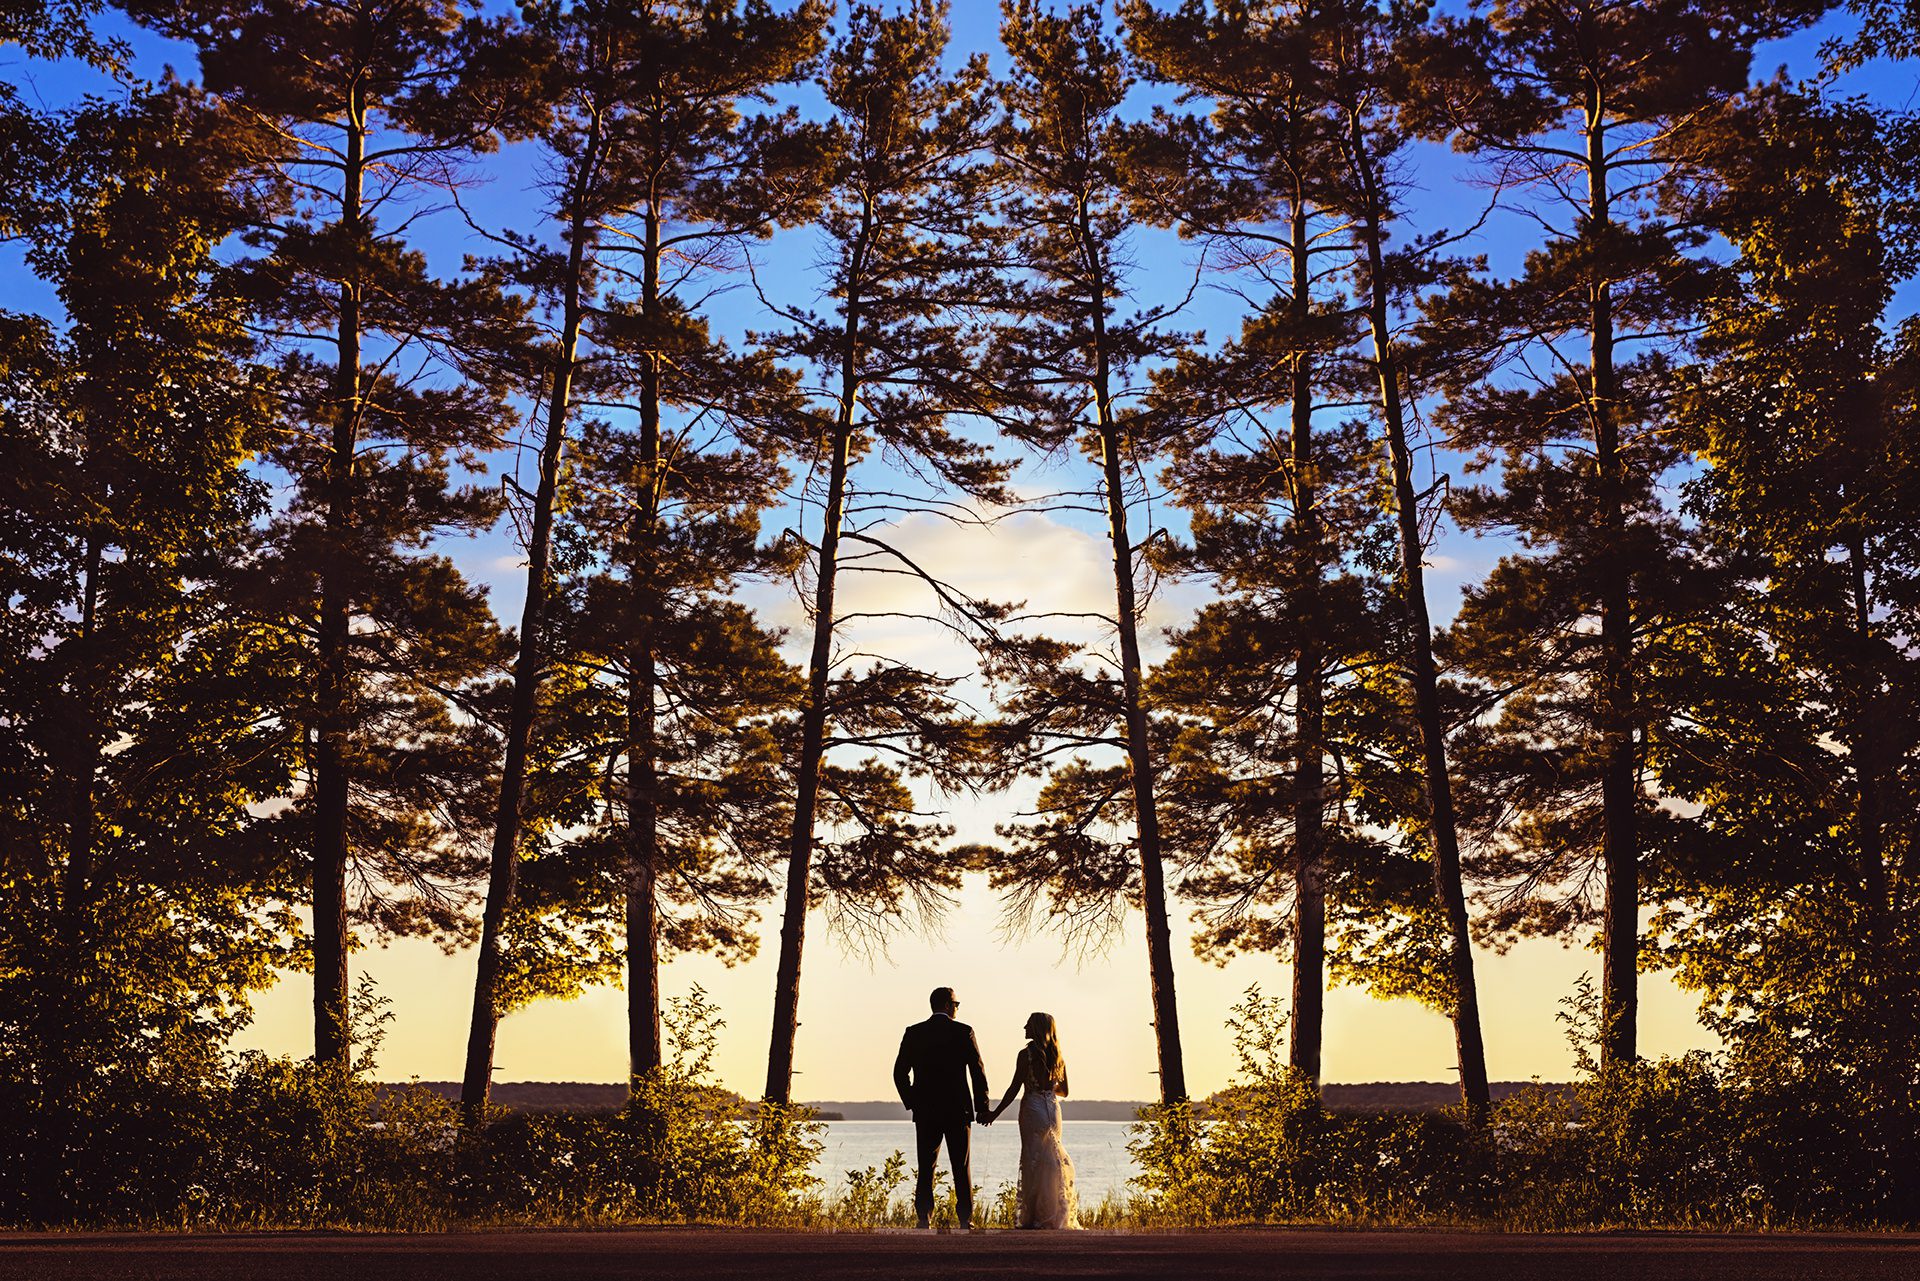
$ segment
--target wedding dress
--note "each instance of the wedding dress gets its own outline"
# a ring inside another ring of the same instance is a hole
[[[1027,1084],[1021,1099],[1018,1120],[1021,1139],[1019,1198],[1019,1226],[1023,1228],[1079,1229],[1073,1165],[1062,1143],[1062,1122],[1059,1098],[1053,1089]]]

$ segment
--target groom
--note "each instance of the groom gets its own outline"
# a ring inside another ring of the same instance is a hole
[[[903,1105],[913,1114],[916,1128],[918,1172],[915,1201],[918,1227],[928,1228],[932,1211],[935,1164],[941,1144],[945,1142],[955,1185],[958,1217],[963,1230],[971,1228],[970,1126],[975,1119],[990,1124],[988,1086],[973,1029],[955,1020],[958,1002],[951,987],[940,987],[930,994],[931,1018],[906,1028],[894,1069],[894,1081]]]

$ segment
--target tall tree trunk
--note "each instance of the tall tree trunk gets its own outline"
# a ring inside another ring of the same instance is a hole
[[[1883,768],[1878,747],[1880,733],[1877,724],[1878,667],[1873,658],[1872,605],[1865,533],[1856,527],[1850,534],[1847,546],[1853,599],[1852,621],[1854,650],[1854,724],[1849,743],[1855,771],[1862,886],[1866,902],[1868,935],[1876,976],[1889,940],[1891,907],[1885,861],[1885,845],[1880,795]]]
[[[1849,532],[1846,544],[1851,591],[1851,724],[1846,735],[1855,773],[1860,884],[1865,906],[1866,941],[1858,966],[1858,995],[1863,1009],[1857,1021],[1871,1030],[1864,1059],[1864,1099],[1871,1111],[1899,1126],[1899,1101],[1907,1097],[1915,1019],[1912,971],[1893,965],[1893,910],[1885,860],[1882,800],[1883,762],[1880,747],[1883,732],[1878,724],[1879,668],[1874,656],[1871,584],[1866,533],[1857,523]]]
[[[1591,381],[1590,412],[1596,452],[1597,497],[1603,536],[1600,576],[1600,718],[1603,737],[1602,793],[1605,888],[1601,1048],[1603,1064],[1626,1063],[1637,1058],[1637,976],[1639,889],[1637,751],[1634,721],[1633,625],[1630,569],[1626,562],[1623,460],[1620,451],[1613,307],[1610,281],[1598,275],[1589,284]],[[1590,223],[1601,234],[1610,226],[1609,165],[1605,151],[1604,103],[1596,89],[1590,100],[1587,129]]]
[[[348,546],[355,519],[353,469],[361,416],[361,282],[356,268],[341,285],[332,437],[327,465],[325,540],[320,575],[321,596],[317,642],[316,717],[318,726],[315,774],[312,887],[315,1062],[344,1068],[350,1061],[347,901],[349,782],[347,765],[351,685],[349,663],[352,566]],[[342,195],[342,225],[347,242],[357,254],[364,238],[363,192],[367,128],[364,87],[357,78],[349,87]]]
[[[1148,717],[1143,697],[1133,550],[1129,535],[1125,497],[1121,431],[1112,413],[1109,358],[1105,330],[1103,273],[1098,268],[1105,247],[1095,243],[1085,203],[1081,204],[1080,238],[1087,262],[1094,266],[1091,317],[1095,365],[1093,387],[1109,530],[1122,675],[1127,759],[1136,817],[1151,992],[1162,1103],[1170,1103],[1187,1098],[1178,1016],[1170,930]]]
[[[655,756],[656,674],[650,628],[643,620],[634,635],[628,661],[627,752],[628,756],[625,909],[627,945],[629,1076],[630,1083],[663,1064],[660,1013],[660,945],[657,897],[658,864],[658,779]]]
[[[528,548],[527,578],[497,805],[462,1092],[462,1114],[469,1125],[483,1118],[489,1094],[497,1033],[501,935],[515,892],[516,868],[530,740],[545,668],[545,631],[548,606],[552,531],[559,465],[565,440],[585,307],[582,300],[586,253],[594,231],[586,202],[595,182],[602,146],[601,117],[594,114],[570,198],[568,263],[562,303],[562,323],[553,367]]]
[[[827,494],[819,548],[807,700],[803,710],[800,756],[798,761],[765,1097],[778,1104],[790,1104],[798,1013],[799,988],[821,768],[825,747],[835,610],[838,547],[843,522],[852,433],[859,389],[860,298],[856,287],[848,291],[842,353],[842,389],[831,444]],[[863,229],[853,255],[858,262],[867,235]]]
[[[1416,712],[1421,738],[1428,819],[1434,847],[1435,895],[1448,924],[1450,972],[1454,991],[1453,1022],[1463,1102],[1472,1125],[1482,1125],[1490,1109],[1490,1094],[1446,745],[1446,727],[1441,707],[1424,578],[1424,554],[1400,382],[1392,336],[1379,187],[1358,115],[1351,118],[1349,146],[1366,202],[1363,230],[1369,270],[1368,312],[1383,417],[1387,431],[1393,479]]]
[[[650,575],[659,547],[658,516],[663,498],[660,398],[661,360],[650,356],[642,366],[639,411],[641,453],[633,563],[631,567],[634,612],[628,656],[626,890],[625,914],[628,954],[630,1082],[662,1064],[659,969],[660,955],[657,902],[659,789],[656,734],[656,663],[653,648],[654,627],[661,604]],[[660,222],[656,206],[650,203],[644,221],[642,311],[649,318],[659,316]]]
[[[80,625],[76,639],[80,660],[73,684],[77,707],[73,725],[75,753],[70,772],[70,818],[58,933],[69,982],[84,982],[88,976],[80,961],[94,861],[97,780],[101,756],[100,703],[97,630],[105,536],[97,527],[89,529],[84,554]]]
[[[60,880],[52,935],[51,962],[40,975],[32,1031],[37,1040],[30,1066],[41,1087],[28,1112],[26,1133],[38,1132],[40,1153],[59,1155],[83,1145],[80,1097],[90,1058],[82,1044],[88,1022],[103,1018],[102,991],[86,953],[92,933],[88,921],[95,870],[97,776],[102,755],[97,625],[105,538],[98,527],[89,529],[83,557],[79,628],[74,642],[79,657],[71,683],[73,750],[68,767],[69,810],[65,873]],[[83,1209],[75,1200],[79,1190],[61,1161],[53,1162],[48,1177],[32,1180],[28,1201],[37,1220],[58,1222]]]
[[[1294,486],[1295,521],[1301,551],[1295,585],[1303,626],[1295,673],[1296,718],[1295,735],[1293,983],[1289,1063],[1318,1085],[1321,1072],[1325,975],[1324,754],[1325,725],[1321,651],[1316,639],[1322,559],[1312,424],[1312,359],[1301,351],[1293,358],[1290,453]],[[1308,214],[1304,199],[1296,191],[1291,221],[1292,285],[1291,313],[1300,333],[1305,331],[1311,310]]]

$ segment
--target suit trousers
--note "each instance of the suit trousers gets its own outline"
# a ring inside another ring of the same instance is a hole
[[[934,1202],[935,1165],[941,1144],[946,1146],[956,1194],[958,1220],[963,1227],[970,1226],[972,1214],[972,1191],[970,1164],[970,1120],[954,1118],[923,1120],[915,1118],[918,1171],[915,1200],[916,1213],[922,1220],[930,1217]]]

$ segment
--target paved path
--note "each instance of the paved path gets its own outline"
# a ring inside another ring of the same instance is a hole
[[[816,1281],[918,1279],[1220,1278],[1224,1281],[1339,1278],[1471,1278],[1475,1281],[1664,1281],[1675,1278],[1739,1281],[1912,1281],[1920,1276],[1920,1235],[1728,1235],[1645,1233],[1554,1235],[1406,1231],[1244,1230],[1179,1233],[798,1233],[675,1229],[598,1231],[542,1231],[391,1235],[299,1233],[221,1234],[0,1234],[0,1279],[142,1281],[435,1281],[524,1281],[607,1279],[626,1281]]]

